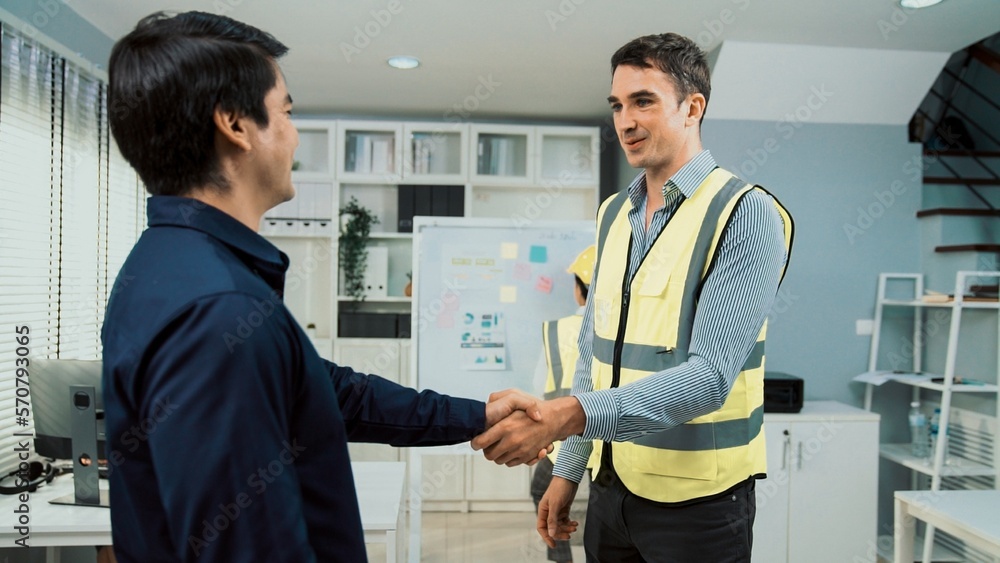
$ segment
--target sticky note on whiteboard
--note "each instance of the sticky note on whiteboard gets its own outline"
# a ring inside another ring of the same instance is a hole
[[[537,290],[544,293],[551,293],[552,287],[552,279],[548,277],[544,276],[539,276],[535,288]]]
[[[517,263],[514,265],[513,278],[519,280],[529,280],[531,276],[531,265],[524,263]]]
[[[500,303],[516,303],[517,299],[517,286],[500,286]]]
[[[547,256],[547,246],[534,245],[530,247],[529,261],[535,263],[545,263],[548,261]]]
[[[518,254],[518,243],[501,243],[501,259],[516,259]]]

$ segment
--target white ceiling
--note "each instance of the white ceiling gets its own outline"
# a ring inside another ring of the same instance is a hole
[[[268,0],[70,0],[67,4],[114,40],[128,32],[139,18],[157,10],[202,10],[225,14],[267,30],[292,49],[282,62],[298,113],[375,115],[465,119],[520,117],[563,119],[606,118],[610,54],[635,36],[672,31],[692,37],[708,52],[725,43],[713,74],[716,95],[707,116],[773,120],[806,102],[812,85],[817,87],[829,70],[844,90],[856,82],[874,81],[874,85],[830,102],[826,118],[817,110],[818,120],[826,122],[869,122],[866,118],[837,119],[836,107],[884,96],[883,105],[906,117],[871,122],[905,122],[924,93],[946,57],[942,56],[1000,31],[1000,0],[947,0],[937,6],[917,11],[902,10],[894,0],[636,0],[628,1],[592,0],[451,0],[276,1]],[[735,103],[732,91],[722,94],[721,85],[752,84],[751,92],[793,92],[779,103]],[[389,55],[416,55],[424,65],[413,71],[393,70],[385,64]],[[923,89],[897,100],[894,93],[906,87]]]

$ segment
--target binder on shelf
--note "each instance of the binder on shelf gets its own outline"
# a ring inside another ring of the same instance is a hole
[[[397,314],[396,333],[396,338],[411,338],[411,313]]]
[[[431,192],[431,215],[436,216],[449,216],[449,186],[426,186]]]
[[[431,190],[429,186],[413,186],[414,190],[414,207],[413,216],[428,216],[432,215],[432,209]]]
[[[388,248],[384,246],[369,246],[367,250],[367,258],[364,278],[365,294],[366,298],[382,298],[387,297],[388,275]]]
[[[448,199],[447,216],[460,217],[464,216],[464,204],[465,186],[447,186]]]
[[[412,232],[413,228],[413,222],[415,198],[415,190],[416,186],[406,185],[399,185],[397,189],[397,205],[398,213],[397,232],[404,233]]]
[[[389,314],[354,312],[340,312],[338,316],[338,336],[342,338],[396,338],[398,318],[398,314]]]

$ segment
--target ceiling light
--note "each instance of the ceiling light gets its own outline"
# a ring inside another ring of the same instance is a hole
[[[416,58],[411,56],[394,56],[387,59],[387,62],[391,67],[404,70],[416,68],[420,65],[420,61]]]
[[[924,8],[932,6],[938,4],[943,0],[900,0],[900,4],[903,8],[914,9]]]

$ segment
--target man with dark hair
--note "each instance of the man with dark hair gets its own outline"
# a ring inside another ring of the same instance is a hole
[[[160,13],[144,19],[114,46],[110,62],[109,122],[120,149],[153,195],[148,201],[149,225],[122,267],[108,303],[102,337],[113,544],[121,563],[249,561],[288,562],[336,561],[353,562],[366,560],[360,516],[346,443],[350,440],[409,446],[465,442],[519,408],[538,417],[535,400],[516,392],[493,394],[490,404],[409,389],[321,359],[281,300],[288,257],[255,232],[265,211],[295,195],[290,173],[299,135],[290,120],[292,101],[276,61],[288,49],[267,33],[225,17],[190,11],[170,18]]]
[[[670,33],[636,38],[613,54],[610,104],[619,141],[631,166],[644,169],[626,189],[604,201],[598,214],[597,265],[581,328],[573,396],[542,403],[543,422],[534,426],[515,414],[472,441],[489,459],[510,465],[531,459],[528,451],[543,440],[566,437],[553,471],[554,478],[540,504],[537,527],[546,543],[568,538],[577,525],[567,515],[589,457],[595,464],[584,537],[588,561],[750,561],[755,510],[754,482],[766,472],[762,412],[766,316],[776,294],[791,249],[792,218],[772,195],[718,167],[710,153],[701,147],[700,130],[710,91],[708,66],[703,52],[689,39]]]

